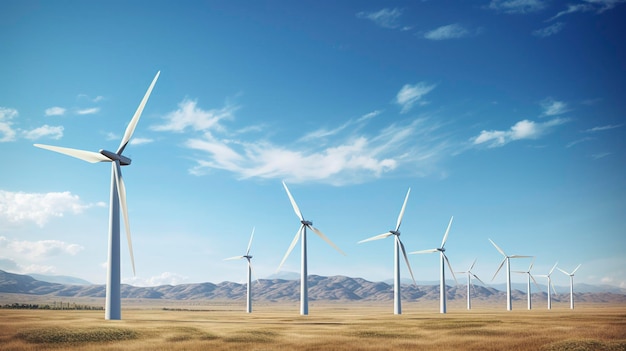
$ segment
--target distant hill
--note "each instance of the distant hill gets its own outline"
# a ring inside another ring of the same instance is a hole
[[[70,285],[92,285],[92,283],[88,281],[75,277],[58,275],[54,275],[32,274],[27,274],[35,279],[40,281],[52,283],[56,283]]]
[[[341,276],[324,277],[312,274],[309,278],[309,299],[313,301],[387,301],[393,299],[393,285],[382,282],[372,282],[364,279]],[[164,299],[173,300],[244,300],[246,295],[246,284],[223,282],[218,284],[208,283],[165,285],[154,287],[136,287],[122,284],[121,293],[123,298]],[[72,285],[39,281],[30,276],[8,273],[0,270],[0,293],[12,293],[69,297],[105,297],[105,285]],[[254,299],[258,301],[299,301],[299,280],[271,279],[262,279],[257,283],[253,283]],[[435,301],[439,299],[439,285],[402,285],[402,298],[413,301]],[[611,293],[580,293],[576,292],[576,301],[626,303],[626,295]],[[487,300],[504,301],[506,293],[495,288],[476,285],[471,295],[474,300]],[[466,299],[466,287],[462,285],[447,287],[448,300]],[[522,300],[526,298],[525,292],[513,289],[512,296],[514,300]],[[554,297],[554,301],[568,301],[569,294],[559,294]],[[545,300],[548,295],[544,292],[538,292],[533,295],[540,300]]]

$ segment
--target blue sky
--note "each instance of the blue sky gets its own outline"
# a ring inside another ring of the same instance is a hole
[[[274,274],[299,225],[280,181],[286,182],[305,216],[348,255],[343,257],[313,233],[309,234],[309,274],[359,276],[373,281],[393,278],[393,240],[389,239],[356,245],[358,241],[394,228],[407,188],[411,189],[400,236],[409,252],[438,247],[451,215],[455,217],[445,249],[455,270],[463,271],[477,258],[475,273],[489,282],[502,258],[487,239],[491,238],[509,254],[536,255],[533,274],[546,274],[556,261],[566,271],[582,264],[575,281],[626,287],[626,200],[625,160],[626,4],[619,0],[386,1],[204,1],[6,1],[0,3],[0,153],[4,161],[0,175],[0,269],[21,273],[72,275],[100,284],[105,280],[110,169],[108,164],[93,164],[33,147],[34,142],[94,151],[117,148],[126,126],[157,71],[162,71],[125,155],[134,159],[124,170],[137,275],[133,276],[125,240],[122,247],[122,276],[125,283],[148,285],[244,280],[246,263],[222,259],[244,253],[252,227],[257,227],[251,253],[257,277]],[[410,255],[416,280],[438,280],[437,255]],[[294,250],[282,270],[299,272],[300,250]],[[556,285],[568,285],[568,278],[557,271],[553,277]],[[513,269],[526,270],[531,260],[514,260]],[[502,272],[493,281],[504,282]]]

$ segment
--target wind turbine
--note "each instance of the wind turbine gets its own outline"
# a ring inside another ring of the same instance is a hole
[[[534,277],[530,272],[532,269],[534,263],[534,259],[533,259],[527,271],[513,271],[516,273],[527,274],[527,279],[528,277],[527,284],[527,302],[528,310],[532,310],[531,291],[531,279],[535,284],[538,288],[540,288],[539,287]]]
[[[511,288],[510,263],[510,258],[528,258],[533,256],[513,255],[509,256],[505,254],[503,250],[499,247],[490,239],[488,239],[499,252],[505,257],[499,266],[492,279],[492,282],[506,261],[507,277],[506,275],[507,298],[507,310],[512,310]]]
[[[424,250],[412,252],[409,254],[416,254],[433,253],[440,252],[440,313],[446,313],[446,294],[445,271],[445,263],[447,263],[449,269],[452,274],[456,283],[456,278],[453,271],[451,266],[449,260],[445,254],[445,248],[444,248],[451,226],[453,219],[453,215],[450,220],[442,241],[441,247],[433,249]]]
[[[129,142],[160,73],[160,70],[154,78],[126,129],[121,142],[116,152],[107,151],[102,149],[98,152],[94,152],[48,145],[34,144],[34,146],[74,157],[91,163],[104,162],[111,162],[112,166],[111,176],[110,197],[108,255],[105,309],[105,320],[121,320],[121,300],[120,287],[121,283],[120,262],[120,205],[123,214],[133,272],[135,275],[135,269],[131,238],[126,199],[126,191],[121,171],[121,166],[131,165],[131,159],[122,154]]]
[[[253,238],[255,230],[254,226],[252,232],[249,242],[245,255],[226,258],[225,260],[243,259],[243,258],[247,259],[248,266],[247,273],[247,297],[246,312],[251,314],[252,310],[252,304],[251,283],[252,269],[251,262],[252,256],[250,255],[250,251]]]
[[[472,285],[471,281],[473,277],[480,281],[482,284],[486,285],[478,276],[471,271],[475,264],[477,259],[476,258],[466,272],[456,272],[459,273],[463,273],[467,274],[467,309],[471,311],[471,300],[470,285]]]
[[[401,314],[401,302],[400,279],[400,257],[399,252],[401,250],[414,283],[416,285],[415,281],[404,246],[400,239],[400,227],[410,193],[410,189],[409,187],[403,205],[397,220],[395,230],[390,230],[389,232],[377,235],[372,237],[358,242],[359,243],[370,241],[383,239],[392,235],[395,235],[394,246],[394,314]]]
[[[570,308],[573,309],[574,309],[574,301],[573,284],[573,280],[575,272],[580,268],[581,264],[580,264],[570,273],[569,273],[560,268],[557,267],[559,270],[570,277]]]
[[[294,211],[300,220],[301,224],[295,236],[277,270],[278,272],[282,266],[300,238],[302,238],[301,243],[301,278],[300,315],[308,315],[308,290],[307,281],[308,277],[307,270],[307,233],[306,228],[310,229],[314,232],[321,238],[343,255],[346,254],[342,251],[320,231],[316,228],[312,226],[313,222],[305,220],[300,210],[284,181],[283,180],[283,185],[286,191],[292,205]]]
[[[548,309],[551,309],[552,303],[551,298],[551,294],[550,287],[552,287],[552,289],[556,294],[556,289],[555,289],[553,284],[551,280],[551,275],[556,267],[558,263],[558,261],[552,268],[547,275],[537,275],[540,277],[546,277],[548,281]]]

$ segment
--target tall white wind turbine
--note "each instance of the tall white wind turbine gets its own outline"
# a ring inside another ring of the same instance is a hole
[[[499,247],[490,239],[489,240],[498,251],[505,257],[499,266],[492,279],[492,282],[503,266],[506,261],[506,266],[507,274],[506,278],[507,294],[507,310],[512,310],[511,286],[510,265],[510,258],[528,258],[533,256],[513,255],[509,256],[505,254],[503,250]]]
[[[400,239],[400,227],[410,192],[410,188],[409,188],[405,197],[405,199],[399,215],[395,229],[385,233],[377,235],[367,239],[357,242],[360,243],[370,241],[383,239],[392,235],[395,236],[394,245],[394,314],[401,314],[401,301],[400,278],[400,250],[403,255],[412,279],[415,285],[415,281],[404,246]]]
[[[452,274],[456,283],[456,278],[455,276],[448,258],[445,254],[445,248],[444,248],[451,226],[453,219],[453,215],[450,220],[447,228],[443,238],[441,246],[439,248],[417,251],[409,253],[412,254],[416,254],[433,253],[440,252],[440,313],[447,313],[446,300],[446,294],[445,271],[446,262]]]
[[[253,256],[250,255],[250,251],[252,242],[254,236],[255,228],[253,228],[247,249],[245,255],[227,258],[224,260],[247,259],[247,297],[246,312],[251,314],[252,310],[252,298],[251,289],[252,269],[251,260]]]
[[[535,284],[538,288],[540,288],[539,287],[534,277],[531,273],[532,268],[534,264],[534,259],[533,259],[527,271],[514,271],[515,273],[526,274],[527,276],[527,306],[528,310],[532,310],[531,285],[531,279]]]
[[[556,291],[553,284],[551,279],[551,275],[556,267],[558,263],[558,261],[552,268],[547,275],[537,275],[540,277],[546,277],[548,281],[548,297],[547,295],[548,301],[547,308],[551,310],[552,302],[551,296],[552,296],[550,288],[552,287],[552,292],[553,290],[556,295]]]
[[[301,278],[300,315],[308,315],[308,286],[307,281],[308,277],[307,268],[307,228],[312,230],[314,232],[321,238],[343,255],[346,254],[341,250],[319,230],[312,226],[313,222],[305,220],[299,208],[284,181],[283,184],[291,203],[294,211],[300,220],[301,225],[280,264],[277,271],[279,271],[282,266],[301,237]]]
[[[580,268],[581,264],[580,264],[570,273],[569,273],[560,268],[557,267],[559,270],[570,277],[570,308],[574,310],[574,294],[573,290],[574,280],[574,275],[576,271]]]
[[[458,273],[467,274],[467,309],[471,311],[471,295],[470,288],[471,284],[473,287],[472,281],[472,277],[476,278],[478,280],[484,285],[486,285],[477,275],[472,272],[472,270],[475,264],[477,259],[476,258],[466,272],[456,272]]]
[[[105,320],[121,320],[121,298],[120,287],[121,283],[120,262],[120,205],[123,214],[133,272],[135,275],[135,269],[126,199],[126,191],[121,171],[121,166],[131,165],[131,159],[122,154],[129,142],[160,73],[160,70],[154,78],[126,129],[121,142],[116,152],[107,151],[102,149],[98,152],[94,152],[48,145],[34,144],[34,146],[60,153],[92,163],[103,162],[112,162],[110,194],[109,233],[105,311]]]

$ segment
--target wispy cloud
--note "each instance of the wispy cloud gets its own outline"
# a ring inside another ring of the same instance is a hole
[[[432,40],[441,40],[454,39],[466,37],[470,35],[470,31],[466,29],[466,28],[459,24],[450,24],[448,25],[442,26],[435,29],[427,32],[424,34],[424,38]]]
[[[63,137],[64,126],[54,126],[44,125],[42,126],[29,131],[23,131],[23,135],[25,139],[34,140],[39,139],[44,137],[48,137],[57,140]]]
[[[360,12],[355,15],[359,18],[370,20],[380,27],[387,28],[398,28],[400,25],[398,20],[402,14],[402,10],[395,8],[391,9],[385,8],[375,12]]]
[[[89,208],[96,206],[103,207],[105,203],[87,204],[83,203],[78,196],[67,192],[34,193],[18,192],[13,192],[0,190],[0,219],[4,219],[10,222],[22,222],[31,221],[42,227],[53,217],[63,217],[66,213],[79,214]]]
[[[124,284],[130,284],[134,286],[149,287],[153,286],[172,285],[176,285],[181,284],[187,282],[189,278],[185,276],[176,273],[168,272],[164,272],[159,275],[146,278],[136,277],[128,278],[124,278],[123,281]]]
[[[98,107],[95,107],[91,108],[79,109],[75,112],[79,115],[84,115],[95,114],[99,112],[100,110],[100,108]]]
[[[511,14],[525,14],[535,12],[542,10],[547,7],[546,1],[540,0],[492,0],[488,7],[491,9]]]
[[[24,241],[9,239],[3,236],[0,236],[0,249],[7,249],[21,256],[25,256],[30,259],[38,259],[67,254],[71,255],[75,255],[84,249],[81,245],[75,244],[70,244],[57,240]]]
[[[66,109],[61,107],[55,106],[56,107],[51,107],[45,110],[45,116],[57,116],[64,115],[66,111]]]
[[[133,145],[139,145],[151,143],[155,140],[148,138],[142,138],[136,137],[138,138],[133,138],[130,140],[130,144]]]
[[[610,125],[598,126],[585,130],[585,132],[589,132],[590,133],[608,130],[622,127],[625,124],[621,124],[617,125]]]
[[[546,98],[541,102],[541,106],[543,110],[543,116],[554,116],[562,114],[568,112],[569,108],[565,102],[555,100],[551,98]]]
[[[562,22],[558,22],[546,27],[534,31],[531,33],[535,36],[542,38],[548,37],[556,34],[560,32],[565,26],[566,25]]]
[[[103,96],[99,96],[93,97],[93,98],[86,94],[79,94],[78,97],[78,99],[85,100],[95,103],[99,102],[105,99]]]
[[[423,82],[412,85],[406,83],[397,94],[396,97],[396,103],[401,106],[401,113],[405,113],[411,110],[413,106],[417,103],[425,104],[425,102],[421,100],[423,96],[427,94],[434,89],[436,85]]]
[[[151,129],[158,131],[163,131],[182,132],[188,129],[196,131],[200,131],[213,129],[219,131],[224,129],[220,126],[220,121],[233,118],[233,114],[238,108],[228,104],[220,109],[214,109],[206,111],[197,107],[197,101],[186,99],[178,104],[178,109],[170,113],[164,117],[165,123],[160,125],[152,126]]]
[[[592,154],[592,158],[596,160],[604,158],[612,154],[609,152],[602,152],[604,153],[600,153]]]
[[[526,120],[519,121],[508,130],[482,130],[479,135],[470,139],[473,145],[479,145],[484,144],[491,148],[494,147],[500,147],[505,145],[512,141],[530,139],[537,139],[547,133],[551,128],[567,122],[567,119],[558,118],[542,123]]]
[[[11,125],[13,124],[12,119],[18,116],[18,111],[12,108],[0,107],[0,142],[5,142],[14,141],[16,137],[16,132]]]
[[[626,0],[583,0],[583,3],[573,4],[568,4],[566,9],[559,12],[555,15],[546,21],[551,21],[566,15],[577,13],[590,12],[594,12],[599,14],[612,9],[618,5],[622,3],[626,2]]]
[[[589,137],[585,137],[571,142],[566,145],[566,148],[569,148],[581,143],[593,140],[593,138]]]

